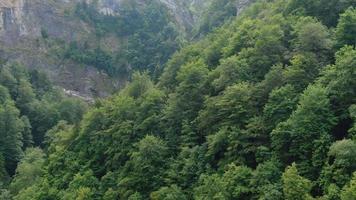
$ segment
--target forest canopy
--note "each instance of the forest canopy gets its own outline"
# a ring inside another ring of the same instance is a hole
[[[35,200],[113,200],[117,199],[140,200],[146,199],[159,200],[234,200],[238,199],[275,200],[352,200],[356,199],[356,14],[356,2],[332,0],[273,0],[260,0],[253,4],[237,17],[226,21],[222,18],[221,26],[202,39],[179,50],[167,62],[162,74],[157,80],[150,72],[137,72],[133,74],[132,81],[122,90],[111,97],[96,102],[82,118],[87,106],[75,100],[62,97],[38,72],[26,72],[15,66],[4,65],[0,74],[0,174],[3,182],[0,199]]]

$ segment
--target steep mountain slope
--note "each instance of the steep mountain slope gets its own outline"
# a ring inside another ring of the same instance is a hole
[[[42,70],[48,73],[50,77],[56,84],[61,86],[68,90],[75,91],[84,96],[106,96],[111,93],[115,89],[123,85],[127,79],[127,74],[111,76],[107,71],[97,70],[98,66],[89,62],[83,62],[76,60],[66,58],[61,55],[70,43],[75,41],[81,44],[89,43],[91,48],[103,48],[107,54],[113,54],[127,45],[128,36],[118,36],[113,30],[105,35],[98,38],[96,25],[92,21],[81,18],[76,15],[75,9],[81,1],[53,0],[48,0],[44,1],[38,0],[0,0],[0,10],[1,18],[0,25],[1,59],[20,62],[26,66]],[[181,5],[177,5],[172,1],[164,1],[165,9],[171,9],[172,18],[166,16],[168,22],[162,22],[176,24],[174,27],[179,29],[180,34],[191,28],[193,21],[191,13],[187,10],[183,9],[179,9]],[[109,1],[104,0],[96,2],[95,9],[104,16],[112,16],[119,15],[119,11],[127,8],[122,8],[126,1]],[[144,18],[144,12],[150,12],[149,10],[144,11],[137,9],[140,18]],[[131,61],[137,58],[128,58],[124,57],[122,62],[126,62],[130,65]],[[142,1],[137,1],[143,8],[148,7],[151,3],[147,4]],[[148,44],[142,48],[150,49],[151,44]],[[164,40],[158,41],[158,45],[163,45]],[[117,19],[108,17],[105,21]],[[131,27],[122,27],[123,30],[133,28]],[[138,20],[136,26],[142,26]],[[100,44],[94,41],[101,40]],[[162,63],[167,58],[162,58]],[[118,62],[112,65],[120,65]],[[177,42],[174,46],[179,47]],[[138,37],[145,37],[141,35]],[[93,3],[88,1],[89,4]]]
[[[43,1],[39,0],[29,1],[18,0],[14,1],[7,1],[1,0],[2,17],[0,37],[1,47],[1,58],[4,60],[17,61],[31,68],[39,69],[48,73],[51,79],[57,84],[62,86],[67,89],[79,91],[84,95],[90,95],[90,88],[102,89],[102,95],[108,94],[117,81],[112,80],[104,74],[98,72],[95,68],[90,66],[80,67],[76,63],[60,59],[55,56],[51,48],[52,44],[43,40],[43,34],[49,37],[62,40],[68,42],[76,40],[81,40],[92,36],[93,28],[78,19],[70,18],[65,15],[67,9],[71,9],[76,5],[71,1]]]
[[[208,16],[215,1],[186,0],[182,1],[174,0],[155,0],[149,1],[137,0],[133,1],[121,0],[108,0],[90,1],[76,0],[72,1],[64,0],[0,0],[0,44],[0,58],[6,61],[19,62],[28,67],[39,69],[46,72],[54,83],[64,88],[70,93],[80,95],[87,99],[98,96],[106,96],[124,86],[132,70],[148,70],[156,76],[162,71],[162,67],[174,51],[178,49],[198,31],[199,24],[208,23],[213,20],[209,26],[214,27],[220,24],[231,15],[236,15],[241,9],[239,1],[228,1],[237,7],[237,12],[223,14],[226,17],[206,18],[202,21],[203,16]],[[216,8],[219,12],[225,9],[224,4],[228,2],[219,3],[220,7]],[[204,34],[209,30],[204,30]]]
[[[156,200],[224,200],[257,199],[272,200],[355,199],[356,165],[356,107],[356,69],[355,28],[356,16],[355,1],[319,0],[312,6],[297,0],[262,0],[255,3],[238,17],[219,28],[197,43],[190,45],[175,53],[156,82],[152,81],[148,73],[135,73],[132,82],[120,92],[110,98],[96,103],[78,125],[59,124],[47,133],[47,144],[42,151],[38,149],[28,149],[10,185],[1,194],[11,196],[16,200],[32,199],[45,200],[73,199],[106,200],[122,199],[137,200],[149,199]],[[326,10],[338,10],[336,15],[322,14]],[[43,152],[48,155],[44,159]]]

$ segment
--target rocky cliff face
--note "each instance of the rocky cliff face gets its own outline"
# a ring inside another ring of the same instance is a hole
[[[52,38],[57,38],[67,42],[72,41],[90,40],[87,38],[93,38],[94,28],[82,21],[78,19],[68,17],[67,13],[74,10],[75,4],[82,0],[0,0],[0,58],[4,60],[15,61],[19,62],[31,68],[39,69],[48,73],[51,79],[58,85],[62,87],[67,91],[72,91],[82,95],[86,98],[93,95],[106,96],[125,83],[126,79],[122,77],[118,78],[112,78],[90,66],[79,66],[75,63],[65,60],[59,60],[51,55],[51,45],[41,40],[44,33]],[[161,0],[167,7],[180,25],[183,30],[189,29],[193,26],[194,20],[192,15],[185,5],[183,5],[184,1],[168,0]],[[103,14],[108,15],[118,15],[122,0],[99,0],[97,9]],[[102,41],[112,44],[118,43],[118,41],[113,42],[113,37]],[[89,3],[93,0],[85,0]]]
[[[91,37],[94,31],[92,27],[78,19],[70,18],[65,13],[74,8],[76,2],[67,0],[56,0],[52,1],[46,0],[0,0],[0,57],[2,60],[15,61],[34,69],[38,69],[46,72],[54,83],[62,87],[68,91],[72,91],[82,95],[86,98],[92,97],[95,90],[95,95],[104,96],[109,94],[118,87],[123,84],[124,80],[116,78],[112,78],[90,66],[80,66],[72,61],[62,60],[50,55],[52,54],[51,44],[41,40],[44,34],[67,42]]]
[[[11,36],[16,38],[27,33],[25,25],[24,27],[23,18],[24,13],[23,11],[24,5],[24,1],[22,0],[17,0],[11,1],[1,0],[0,3],[0,33],[4,38],[9,37]],[[4,41],[10,41],[11,39],[12,38],[7,38],[9,39]],[[17,33],[15,34],[10,34],[12,33]]]
[[[19,62],[31,68],[39,69],[48,73],[54,83],[62,87],[67,91],[72,91],[85,97],[88,98],[94,95],[105,96],[124,85],[126,81],[126,77],[110,77],[91,66],[79,65],[71,61],[61,59],[51,56],[59,50],[50,42],[42,40],[43,37],[49,37],[58,42],[64,41],[68,43],[71,41],[95,41],[95,28],[77,18],[70,17],[68,13],[73,12],[76,4],[82,0],[0,0],[0,59]],[[191,30],[197,22],[200,14],[204,8],[210,1],[202,0],[158,0],[165,5],[176,21],[174,23],[179,25],[183,32],[187,32]],[[124,0],[98,0],[97,8],[103,15],[119,15],[120,7]],[[114,47],[120,45],[120,40],[114,36],[109,36],[100,41]],[[240,0],[243,2],[237,5],[237,9],[242,9],[248,0]],[[144,5],[148,1],[144,0],[136,0]],[[94,0],[84,0],[90,2]]]
[[[210,0],[158,0],[168,8],[169,12],[173,15],[177,22],[185,32],[193,28],[193,27],[197,20],[198,16],[197,17],[198,10],[202,10],[209,1]],[[124,0],[98,0],[98,9],[102,14],[109,15],[114,15],[119,14],[120,7]],[[141,0],[142,4],[148,3],[144,0]],[[88,2],[92,2],[94,0],[85,0]]]
[[[243,10],[251,4],[257,0],[237,0],[236,3],[236,14],[237,16],[240,15]]]
[[[68,38],[73,37],[74,33],[78,31],[78,26],[73,23],[69,23],[65,21],[64,14],[63,12],[66,7],[72,5],[66,0],[44,1],[36,0],[0,0],[0,13],[1,17],[0,26],[0,36],[2,40],[9,43],[14,42],[20,38],[35,38],[41,35],[41,30],[48,29],[51,35],[58,37]]]

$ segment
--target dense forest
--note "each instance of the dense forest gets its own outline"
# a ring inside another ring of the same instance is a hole
[[[0,83],[0,200],[145,200],[314,200],[356,200],[356,2],[352,0],[258,0],[236,17],[231,1],[213,1],[208,13],[201,26],[196,29],[203,38],[199,41],[185,46],[169,59],[169,52],[175,48],[163,49],[159,46],[148,52],[142,52],[142,41],[155,43],[157,31],[170,38],[177,37],[154,15],[145,28],[137,27],[140,33],[129,36],[137,50],[123,55],[138,58],[131,82],[121,91],[106,99],[99,100],[89,106],[79,100],[66,97],[40,72],[25,70],[20,65],[5,63],[1,64]],[[98,34],[110,33],[112,27],[127,25],[135,26],[142,17],[125,19],[109,19],[114,24],[106,24],[86,5],[78,6],[76,14],[98,25]],[[93,61],[92,52],[73,43],[68,49],[66,57],[83,62],[104,62],[116,67],[111,57]],[[151,69],[164,64],[164,70],[153,74]],[[150,53],[161,52],[159,59]],[[106,55],[98,49],[94,53]]]
[[[62,91],[52,85],[45,74],[35,70],[29,71],[19,64],[13,63],[2,63],[0,66],[0,120],[0,164],[1,168],[0,173],[2,187],[9,183],[10,179],[15,173],[17,164],[24,157],[26,150],[35,147],[44,147],[47,141],[47,131],[59,123],[63,123],[74,124],[80,121],[87,108],[87,104],[79,99],[66,97]]]
[[[153,0],[143,6],[139,1],[125,0],[120,7],[120,15],[105,15],[97,10],[97,2],[88,3],[85,1],[77,3],[75,8],[71,15],[75,18],[79,18],[94,27],[97,42],[87,41],[73,41],[68,44],[60,45],[61,49],[60,57],[64,59],[69,59],[76,62],[94,66],[112,76],[124,75],[129,74],[136,70],[148,70],[153,76],[162,71],[162,66],[169,58],[183,43],[183,37],[177,28],[177,24],[173,24],[172,16],[168,13],[166,8],[159,1]],[[121,39],[122,46],[113,51],[109,51],[100,46],[100,41],[104,36],[112,34]]]
[[[83,65],[92,66],[112,77],[114,76],[125,77],[138,70],[148,70],[152,76],[158,76],[162,71],[162,67],[167,61],[171,55],[183,45],[185,36],[174,22],[173,16],[168,12],[166,7],[157,0],[153,0],[145,4],[140,3],[138,0],[123,0],[122,5],[120,7],[120,15],[107,15],[101,12],[97,9],[98,5],[98,1],[78,1],[73,8],[65,11],[66,20],[80,20],[94,29],[92,35],[83,38],[79,37],[70,41],[54,37],[50,37],[47,30],[42,29],[40,41],[48,46],[52,57],[61,60],[67,60],[75,62],[78,65]],[[115,41],[109,41],[115,44],[119,39],[120,45],[114,48],[101,41],[109,38]]]
[[[89,3],[85,1],[77,3],[74,9],[68,14],[70,18],[78,18],[94,27],[95,31],[96,41],[95,42],[87,40],[81,41],[74,41],[67,43],[63,41],[56,41],[52,42],[57,49],[59,58],[71,60],[81,64],[93,66],[111,76],[123,76],[132,74],[135,71],[148,71],[153,78],[157,78],[161,74],[166,63],[174,52],[178,50],[189,41],[202,37],[232,18],[236,16],[235,0],[211,0],[207,8],[202,10],[197,25],[190,30],[184,30],[175,23],[173,17],[162,3],[156,0],[149,1],[149,3],[145,3],[135,0],[123,0],[119,10],[120,15],[107,15],[97,10],[98,2],[94,1]],[[108,49],[99,42],[110,33],[121,39],[121,46],[113,50]],[[44,40],[51,40],[45,30],[41,33]]]

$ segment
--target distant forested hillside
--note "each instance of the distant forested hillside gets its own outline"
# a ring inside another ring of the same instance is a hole
[[[6,129],[1,128],[0,133],[10,137],[1,143],[2,163],[1,174],[5,177],[14,173],[14,166],[19,162],[11,181],[4,181],[0,199],[27,200],[122,200],[191,200],[356,200],[356,2],[352,0],[339,1],[335,0],[258,0],[236,18],[227,17],[227,22],[197,42],[183,48],[174,54],[159,77],[153,79],[149,72],[133,72],[132,81],[120,92],[105,100],[98,100],[81,119],[82,109],[78,110],[64,104],[67,114],[63,115],[60,106],[49,106],[39,113],[54,109],[58,114],[53,129],[38,129],[27,110],[34,107],[12,94],[13,88],[0,81],[6,88],[1,96],[9,100],[0,105],[0,110],[9,109],[13,112],[13,126],[3,125]],[[40,105],[35,111],[44,108],[47,91],[38,86],[48,85],[31,81],[31,73],[25,79],[33,88],[33,101]],[[22,116],[27,116],[32,127],[32,136],[41,148],[29,148],[23,153],[27,130]],[[52,98],[55,105],[63,105],[61,98]],[[84,16],[82,8],[78,6],[78,13]],[[18,144],[13,147],[8,147],[2,144]],[[18,72],[14,71],[12,76],[17,77]],[[20,78],[12,78],[21,84]],[[54,119],[51,117],[44,117],[40,119]]]
[[[153,73],[157,70],[161,70],[160,68],[179,47],[181,44],[179,40],[179,34],[176,26],[166,7],[158,1],[152,1],[146,4],[142,4],[138,1],[123,1],[118,15],[106,15],[99,12],[95,3],[89,3],[82,2],[77,4],[73,15],[77,17],[96,28],[95,29],[97,40],[99,40],[106,35],[113,34],[122,39],[120,46],[116,51],[110,52],[106,51],[100,47],[100,43],[96,46],[90,47],[91,40],[81,44],[74,41],[65,48],[64,57],[71,59],[77,62],[94,66],[106,72],[111,76],[115,76],[129,73],[133,70],[146,70]]]
[[[69,124],[74,124],[79,123],[87,107],[86,103],[78,99],[66,97],[61,90],[54,87],[45,74],[35,70],[28,71],[26,68],[18,64],[1,63],[0,66],[0,169],[1,184],[7,184],[13,174],[14,176],[17,164],[23,157],[26,149],[36,146],[44,147],[47,139],[46,132],[62,120]]]

